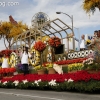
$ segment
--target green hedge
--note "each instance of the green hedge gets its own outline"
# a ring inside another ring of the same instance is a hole
[[[47,90],[62,91],[72,91],[84,93],[95,93],[100,92],[100,81],[92,80],[91,81],[85,82],[86,81],[74,82],[68,82],[66,81],[62,83],[56,83],[56,85],[51,85],[47,82],[46,81],[42,82],[44,81],[38,82],[38,84],[37,84],[34,82],[29,82],[25,83],[21,82],[16,86],[15,85],[12,81],[11,83],[10,81],[5,84],[1,83],[0,84],[0,88],[10,88],[25,89],[31,89],[35,90],[33,89],[37,90],[35,89],[43,90]]]

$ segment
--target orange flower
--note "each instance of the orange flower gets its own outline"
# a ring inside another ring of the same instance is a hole
[[[14,68],[1,68],[0,71],[1,75],[3,73],[12,73],[16,71],[16,69]]]
[[[61,45],[61,40],[57,37],[51,37],[49,40],[49,45],[53,47],[59,47],[57,46]]]
[[[46,44],[44,42],[40,41],[36,42],[34,45],[34,49],[40,52],[44,50],[46,48]]]

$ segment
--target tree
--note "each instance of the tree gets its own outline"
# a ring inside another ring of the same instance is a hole
[[[97,7],[100,11],[100,0],[84,0],[83,4],[83,8],[86,12],[87,14],[88,12],[90,14],[92,11],[93,15]]]
[[[22,22],[17,22],[11,17],[13,16],[9,16],[9,20],[11,21],[7,22],[8,21],[1,22],[0,27],[0,38],[3,38],[4,40],[4,44],[6,48],[6,49],[10,49],[11,47],[14,43],[11,41],[13,40],[15,36],[20,34],[24,31],[28,29],[27,25],[26,24],[22,24]],[[6,40],[8,42],[8,46],[7,47]]]

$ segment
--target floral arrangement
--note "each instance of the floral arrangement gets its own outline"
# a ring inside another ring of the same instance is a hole
[[[34,70],[37,70],[35,71],[39,70],[43,69],[43,70],[47,69],[42,65],[43,66],[40,65],[38,65],[34,67]]]
[[[63,74],[52,74],[54,75],[50,74],[45,74],[41,76],[36,74],[29,74],[26,76],[22,75],[24,74],[20,75],[21,74],[16,75],[11,78],[6,78],[2,79],[2,82],[9,81],[13,81],[17,80],[21,82],[23,82],[21,81],[26,79],[30,82],[31,82],[41,79],[41,81],[52,81],[50,80],[54,79],[58,82],[65,82],[63,81],[71,79],[76,82],[81,81],[90,81],[91,79],[96,80],[100,80],[100,73],[94,74],[96,75],[91,74],[86,71],[77,71],[77,73],[73,73]]]
[[[10,78],[5,78],[1,80],[0,81],[0,88],[11,88],[28,89],[38,89],[43,90],[47,89],[48,90],[65,91],[74,91],[72,90],[76,91],[81,92],[96,93],[96,91],[100,91],[100,73],[94,74],[90,74],[86,71],[78,71],[77,73],[73,73],[63,74],[64,75],[60,74],[50,74],[45,75],[29,74],[25,76],[23,75],[16,75]],[[80,87],[82,88],[79,88]]]
[[[68,67],[68,72],[75,71],[77,71],[82,70],[83,64],[84,63],[72,63],[74,64],[69,64]]]
[[[34,46],[33,46],[35,50],[36,50],[40,52],[41,52],[46,48],[46,44],[45,43],[41,41],[36,41],[38,42],[35,42]]]
[[[4,54],[5,55],[9,57],[12,52],[12,50],[7,49],[5,50],[0,51],[0,55],[2,58]]]
[[[61,40],[57,37],[51,37],[48,42],[50,46],[55,47],[57,47],[61,45]]]
[[[36,66],[34,68],[36,71],[42,69],[42,66],[40,65]]]
[[[87,40],[86,41],[86,45],[89,45],[91,42],[91,40],[89,39]]]
[[[89,54],[88,54],[87,58],[94,58],[95,56],[94,52]]]
[[[23,65],[21,64],[19,64],[17,65],[18,69],[23,70]]]
[[[90,58],[92,57],[89,58],[85,60],[83,60],[83,67],[84,65],[83,70],[91,70],[98,71],[100,68],[100,63],[95,62],[94,58]]]
[[[6,74],[15,72],[17,70],[14,68],[0,68],[0,74],[5,74],[6,72]]]
[[[76,58],[78,59],[66,60],[56,61],[55,63],[59,65],[63,65],[76,63],[82,63],[84,59],[85,60],[88,58]]]
[[[16,69],[18,73],[22,73],[23,71],[23,66],[20,62],[18,65],[17,63]]]
[[[34,67],[34,72],[38,74],[39,75],[47,74],[47,72],[46,68],[40,65]]]
[[[46,62],[48,63],[44,63],[43,65],[46,69],[51,68],[53,68],[53,63],[49,62],[51,63]]]
[[[89,58],[85,60],[84,59],[83,64],[87,64],[88,65],[93,64],[94,59],[93,58]]]
[[[93,70],[98,71],[100,68],[100,63],[96,63],[93,58],[89,58],[85,60],[83,60],[83,69],[88,70]]]

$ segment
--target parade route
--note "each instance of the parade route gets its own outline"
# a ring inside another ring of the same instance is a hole
[[[15,89],[0,89],[0,100],[84,100],[82,99],[87,100],[100,100],[100,95],[96,94],[83,94],[79,93],[67,92],[61,92],[47,91],[30,90],[21,90],[17,89],[19,90]]]

